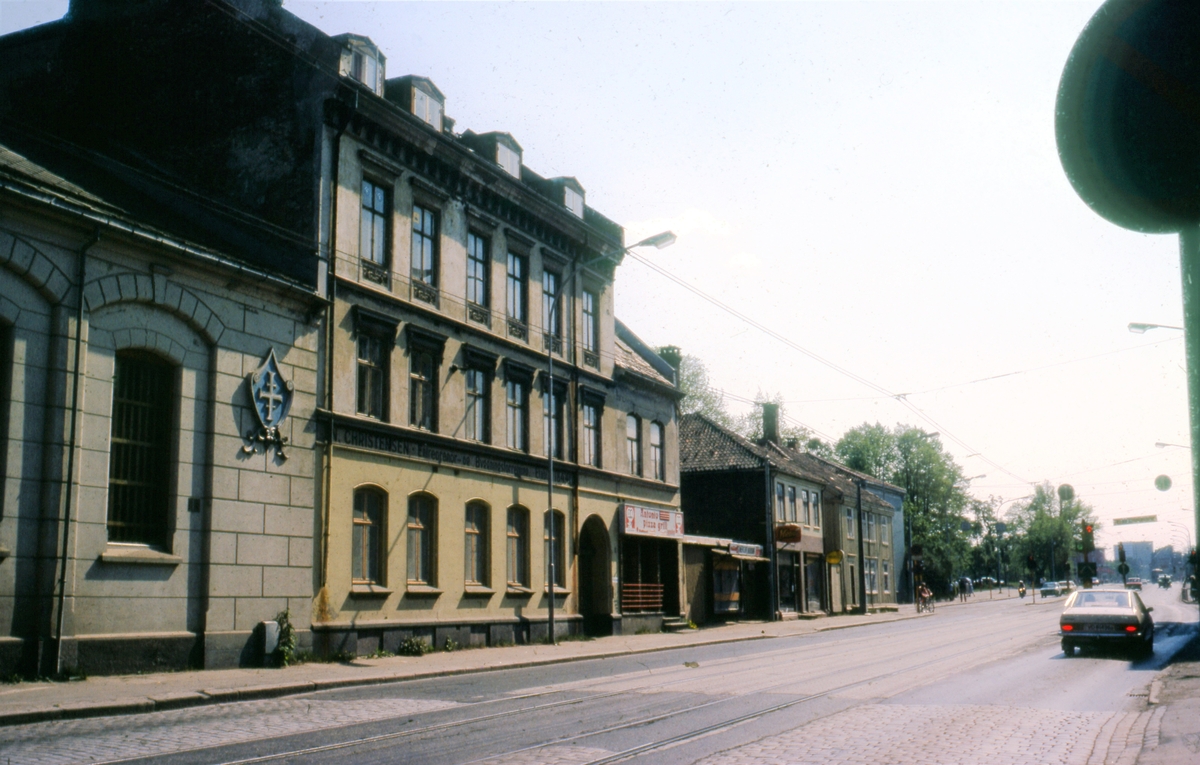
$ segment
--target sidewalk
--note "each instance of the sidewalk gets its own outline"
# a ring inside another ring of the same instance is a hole
[[[1137,760],[1138,765],[1181,765],[1200,761],[1200,636],[1196,636],[1175,656],[1171,664],[1161,672],[1151,684],[1147,705],[1154,710],[1143,748]]]
[[[772,622],[746,622],[683,632],[615,636],[586,640],[568,640],[555,645],[529,645],[432,653],[422,657],[359,658],[346,663],[309,663],[280,669],[248,668],[98,677],[65,683],[34,682],[0,686],[0,725],[13,725],[52,720],[149,712],[243,700],[270,698],[323,690],[610,657],[729,642],[808,634],[865,625],[920,618],[909,604],[894,612],[864,616],[850,615]]]

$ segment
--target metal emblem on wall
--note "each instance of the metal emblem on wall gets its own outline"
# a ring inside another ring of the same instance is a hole
[[[289,439],[280,433],[279,427],[287,416],[292,401],[294,386],[292,381],[283,379],[276,357],[272,348],[261,366],[247,377],[253,407],[261,427],[245,436],[249,444],[243,446],[243,452],[249,454],[256,453],[261,449],[264,453],[274,446],[280,459],[287,460],[284,448]]]

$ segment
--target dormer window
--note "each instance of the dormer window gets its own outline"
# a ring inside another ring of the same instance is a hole
[[[433,96],[424,92],[418,87],[414,86],[412,103],[414,114],[438,131],[442,131],[443,104]]]
[[[583,194],[568,186],[564,186],[564,204],[573,214],[582,219],[584,215],[584,198]]]
[[[376,59],[369,54],[357,51],[352,54],[352,64],[351,71],[353,78],[374,90],[378,81],[378,65]]]
[[[504,144],[497,142],[497,161],[503,170],[514,177],[520,178],[520,173],[521,159],[520,154]]]
[[[377,95],[383,95],[385,71],[385,58],[374,43],[368,38],[360,35],[346,34],[333,38],[345,46],[341,57],[340,74],[350,78],[368,88]]]

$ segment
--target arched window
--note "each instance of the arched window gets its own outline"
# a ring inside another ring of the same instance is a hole
[[[139,350],[125,350],[116,352],[113,388],[107,530],[110,542],[146,544],[166,548],[169,542],[170,518],[170,485],[172,457],[171,439],[175,397],[175,369],[171,364],[147,352]]]
[[[464,560],[465,568],[464,577],[467,585],[487,586],[490,580],[489,571],[489,550],[490,546],[489,523],[490,507],[482,501],[467,502],[465,513],[465,539]]]
[[[507,583],[511,586],[525,588],[529,587],[529,511],[519,506],[513,506],[507,510]]]
[[[408,505],[407,532],[408,538],[407,555],[408,559],[407,578],[409,583],[432,586],[436,585],[436,528],[437,500],[429,494],[418,494],[410,497]]]
[[[555,510],[544,514],[544,556],[545,564],[544,578],[547,583],[551,580],[550,571],[550,560],[554,562],[554,575],[553,580],[557,588],[565,588],[566,577],[565,570],[565,540],[566,534],[564,513]],[[551,543],[551,523],[553,523],[553,547]]]
[[[351,577],[353,583],[383,584],[382,565],[383,555],[382,547],[384,536],[383,524],[386,517],[387,495],[382,490],[372,487],[364,487],[355,490],[353,500],[353,519]]]

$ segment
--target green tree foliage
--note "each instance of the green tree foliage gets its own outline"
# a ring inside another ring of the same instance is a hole
[[[1050,483],[1043,483],[1035,488],[1034,495],[1024,503],[1015,504],[1006,515],[1012,537],[1012,562],[1013,578],[1026,578],[1030,576],[1026,560],[1032,554],[1037,565],[1036,575],[1040,578],[1063,580],[1069,578],[1073,573],[1071,562],[1079,559],[1076,547],[1080,540],[1083,521],[1091,522],[1098,527],[1092,507],[1077,497],[1063,503]]]
[[[698,413],[723,426],[731,428],[736,424],[734,418],[727,410],[723,394],[711,385],[707,368],[698,357],[691,355],[682,355],[677,373],[677,384],[683,395],[680,405],[680,415]]]
[[[971,562],[973,526],[963,531],[970,502],[961,468],[945,450],[937,436],[911,426],[899,425],[890,430],[878,423],[865,423],[845,433],[834,448],[838,458],[848,466],[905,489],[904,509],[911,531],[913,545],[921,545],[925,579],[936,592],[947,593],[951,582],[967,572]]]

